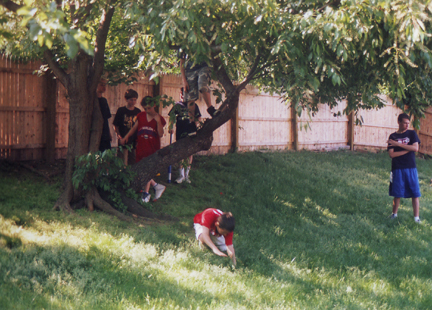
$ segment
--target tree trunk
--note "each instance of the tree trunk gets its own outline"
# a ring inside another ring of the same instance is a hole
[[[79,55],[73,62],[71,71],[68,82],[65,86],[67,91],[69,106],[70,117],[69,124],[69,134],[68,149],[66,161],[66,167],[64,179],[64,190],[54,207],[55,209],[59,208],[63,210],[71,211],[70,203],[81,198],[82,194],[77,190],[73,188],[72,179],[76,157],[85,154],[89,152],[91,127],[94,131],[93,135],[99,134],[99,140],[102,132],[102,126],[99,128],[92,128],[92,122],[93,114],[98,115],[94,113],[95,97],[95,90],[90,90],[88,84],[88,69],[91,60],[89,56],[85,55]],[[102,118],[100,111],[98,116]],[[93,145],[93,149],[96,147]]]

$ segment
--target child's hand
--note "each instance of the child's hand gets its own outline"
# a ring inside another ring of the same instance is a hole
[[[215,254],[222,257],[228,257],[228,256],[216,248],[216,249],[213,250],[214,254]]]

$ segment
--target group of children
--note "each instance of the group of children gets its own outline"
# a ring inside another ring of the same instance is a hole
[[[123,151],[122,155],[125,165],[135,163],[161,149],[160,139],[163,135],[166,121],[159,113],[159,105],[152,97],[147,96],[142,99],[140,104],[144,111],[135,107],[138,97],[138,93],[132,89],[128,89],[125,94],[126,105],[118,109],[113,121],[113,125],[119,141],[119,145],[130,146]],[[216,255],[231,258],[233,265],[237,264],[232,240],[235,224],[235,220],[231,212],[225,212],[212,208],[208,208],[194,217],[194,226],[196,237],[199,242],[208,246]],[[198,106],[193,102],[185,102],[181,100],[174,105],[169,113],[175,114],[176,140],[195,134],[199,123],[201,115]],[[151,197],[149,191],[152,186],[155,193],[153,201],[159,199],[165,190],[165,186],[157,183],[152,179],[146,185],[142,193],[142,200],[147,203]],[[109,109],[106,100],[102,95],[106,88],[105,81],[101,81],[97,92],[104,120],[104,130],[109,132],[108,119],[112,114],[103,111]],[[183,164],[179,170],[179,176],[175,183],[190,182],[189,174],[192,156],[187,159],[186,170]],[[109,148],[112,137],[105,134],[103,148]],[[174,134],[174,123],[170,122],[169,127],[169,133]],[[181,97],[183,100],[183,91]]]
[[[120,145],[130,145],[129,149],[125,150],[122,155],[126,166],[139,161],[160,149],[160,139],[163,135],[166,121],[159,113],[159,106],[150,95],[145,97],[141,100],[142,111],[135,107],[139,93],[129,88],[125,94],[126,106],[119,108],[115,116],[113,123]],[[415,153],[419,148],[420,141],[415,131],[409,129],[410,117],[403,113],[398,116],[398,130],[391,134],[387,142],[389,155],[392,159],[392,168],[390,178],[389,195],[394,197],[393,202],[393,211],[390,218],[395,220],[400,203],[400,198],[412,198],[412,204],[415,222],[420,224],[419,211],[419,201],[420,193],[418,177],[415,160]],[[209,70],[207,65],[199,65],[195,68],[184,70],[184,57],[181,61],[183,87],[181,94],[181,100],[174,105],[170,112],[175,114],[176,140],[195,134],[199,123],[201,115],[198,107],[195,103],[201,93],[208,108],[207,110],[212,117],[216,116],[218,112],[211,104],[208,86],[209,82]],[[224,212],[213,208],[209,208],[194,216],[194,226],[196,237],[199,242],[208,246],[216,255],[226,257],[226,251],[235,266],[236,260],[232,239],[235,223],[234,218],[230,212]],[[102,95],[106,88],[106,82],[102,79],[97,89],[101,111],[104,118],[104,124],[100,148],[101,152],[110,147],[111,136],[107,119],[111,117],[107,101]],[[155,194],[153,201],[159,199],[165,190],[166,186],[156,183],[153,179],[148,182],[143,190],[142,197],[143,202],[149,202],[151,197],[150,188],[153,187]],[[186,165],[181,165],[176,183],[190,182],[189,173],[193,156],[189,156]],[[168,132],[173,135],[175,125],[170,121]]]

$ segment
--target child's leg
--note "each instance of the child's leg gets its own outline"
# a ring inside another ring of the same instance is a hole
[[[185,170],[185,180],[187,183],[191,183],[191,181],[189,177],[189,173],[191,168],[192,159],[193,157],[192,155],[186,160],[188,161],[188,165],[186,169]]]
[[[153,186],[157,183],[152,179],[146,184],[145,188],[145,192],[149,193],[150,187],[151,186]]]
[[[400,198],[396,197],[394,197],[393,204],[393,212],[391,213],[396,214],[397,214],[399,206],[400,206]]]
[[[415,197],[417,198],[412,198],[412,204],[414,217],[419,217],[419,197]]]

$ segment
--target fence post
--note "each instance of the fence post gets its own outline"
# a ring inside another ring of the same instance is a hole
[[[351,151],[354,151],[354,134],[355,126],[354,115],[354,111],[351,111],[348,116],[348,143]]]
[[[45,85],[44,89],[45,93],[43,97],[45,98],[46,104],[46,137],[45,160],[49,163],[53,163],[55,159],[55,145],[56,127],[58,127],[56,123],[56,117],[57,95],[57,81],[52,73],[50,73],[45,75]]]
[[[292,137],[293,149],[297,152],[299,148],[298,143],[298,120],[297,113],[295,108],[296,107],[291,104],[291,111]]]
[[[240,99],[238,105],[236,108],[235,113],[232,117],[230,121],[231,123],[231,136],[230,134],[231,140],[231,147],[230,152],[234,153],[238,150],[239,146],[239,111]]]

